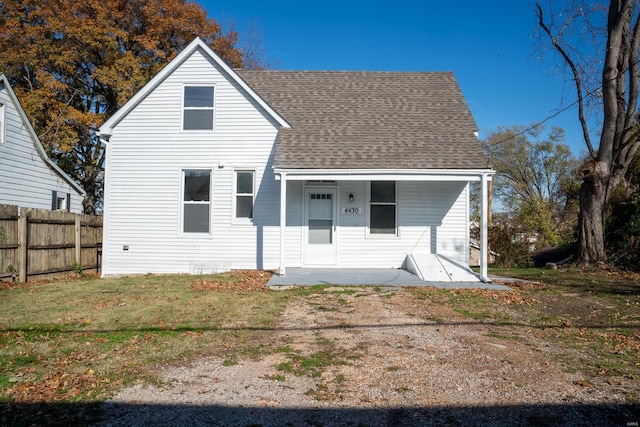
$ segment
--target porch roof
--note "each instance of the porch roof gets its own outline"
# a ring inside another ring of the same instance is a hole
[[[291,125],[291,129],[281,128],[278,135],[274,161],[274,168],[289,169],[488,169],[487,158],[475,134],[477,127],[452,72],[338,72],[316,71],[238,71],[241,78]]]
[[[281,179],[284,175],[288,181],[376,181],[384,180],[387,181],[456,181],[475,182],[480,181],[482,176],[486,175],[490,181],[495,171],[490,169],[388,169],[378,170],[356,169],[289,169],[275,168],[276,179]]]

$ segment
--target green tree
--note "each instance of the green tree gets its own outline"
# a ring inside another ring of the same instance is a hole
[[[183,48],[197,36],[201,37],[225,60],[234,67],[243,66],[243,54],[236,46],[237,36],[235,32],[224,33],[216,21],[207,17],[203,8],[192,1],[179,0],[8,0],[0,3],[0,69],[6,74],[44,146],[61,167],[83,186],[87,194],[84,204],[85,213],[94,213],[99,209],[102,196],[102,172],[105,151],[96,134],[100,124],[111,115]]]
[[[526,128],[522,126],[502,127],[490,133],[484,141],[485,148],[491,160],[492,166],[497,172],[493,182],[493,193],[495,198],[508,212],[522,233],[537,234],[538,246],[547,245],[557,245],[571,230],[576,218],[571,215],[572,198],[571,187],[576,185],[577,162],[564,142],[564,130],[555,126],[546,134],[544,127]]]
[[[640,6],[638,0],[611,0],[607,6],[597,2],[566,0],[559,9],[553,8],[558,2],[536,3],[536,12],[539,26],[545,39],[549,41],[573,83],[576,91],[579,120],[588,154],[588,159],[581,168],[580,212],[578,229],[579,263],[585,265],[606,259],[605,240],[605,222],[607,206],[616,190],[622,183],[640,144],[640,128],[638,99],[640,94]],[[595,123],[600,124],[593,139],[590,131]]]

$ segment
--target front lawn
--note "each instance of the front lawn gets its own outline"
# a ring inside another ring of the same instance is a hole
[[[28,403],[39,402],[85,402],[102,400],[118,389],[135,381],[151,379],[146,368],[151,364],[185,360],[200,352],[233,352],[251,345],[252,341],[274,322],[278,314],[295,292],[267,292],[266,287],[238,285],[238,291],[210,289],[229,288],[237,280],[237,276],[221,275],[215,277],[182,275],[168,276],[149,276],[103,279],[89,278],[23,286],[0,290],[2,305],[0,313],[0,402]]]
[[[21,405],[56,403],[90,405],[104,400],[123,387],[133,383],[158,381],[150,368],[163,363],[185,363],[200,354],[213,354],[231,362],[243,355],[253,357],[280,351],[278,343],[270,340],[279,315],[290,300],[318,293],[318,300],[325,298],[323,288],[307,288],[270,292],[264,286],[269,273],[243,272],[216,276],[154,275],[113,279],[85,278],[47,283],[0,287],[0,425],[14,424],[23,414],[16,412]],[[604,381],[614,384],[640,380],[640,276],[600,270],[557,269],[492,270],[497,275],[523,278],[538,282],[511,285],[516,291],[462,290],[445,290],[430,288],[407,288],[420,304],[444,304],[475,321],[493,325],[492,337],[522,340],[558,359],[566,369],[585,372],[591,382]],[[50,413],[30,414],[23,425],[37,424]],[[629,401],[637,403],[638,397],[630,394]]]

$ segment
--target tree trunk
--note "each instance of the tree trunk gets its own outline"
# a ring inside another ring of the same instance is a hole
[[[84,214],[91,215],[96,215],[96,206],[98,193],[97,188],[99,184],[96,179],[97,179],[97,174],[94,167],[89,173],[87,173],[81,183],[86,193],[83,203]]]
[[[604,231],[605,213],[607,198],[607,174],[601,162],[589,161],[585,165],[581,171],[583,182],[581,186],[580,201],[580,211],[578,229],[578,261],[579,265],[584,266],[602,261],[606,258],[604,239]]]
[[[83,213],[87,215],[95,215],[96,213],[95,205],[96,205],[95,201],[95,197],[93,193],[87,192],[85,197],[83,201]]]

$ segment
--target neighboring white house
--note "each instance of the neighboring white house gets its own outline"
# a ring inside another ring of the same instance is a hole
[[[468,269],[469,239],[469,182],[482,181],[484,189],[494,172],[487,166],[487,159],[475,135],[476,125],[452,73],[317,72],[293,71],[239,71],[231,69],[202,41],[197,38],[103,125],[99,132],[106,143],[103,261],[102,274],[204,272],[229,269],[277,269],[284,275],[287,267],[404,267],[425,256],[439,256]],[[486,279],[486,261],[480,275]],[[486,219],[483,242],[486,250]],[[483,207],[486,214],[486,190]]]
[[[82,188],[49,159],[5,75],[0,73],[0,204],[16,205],[20,207],[43,209],[64,210],[79,213],[83,211],[82,202],[85,194]]]

